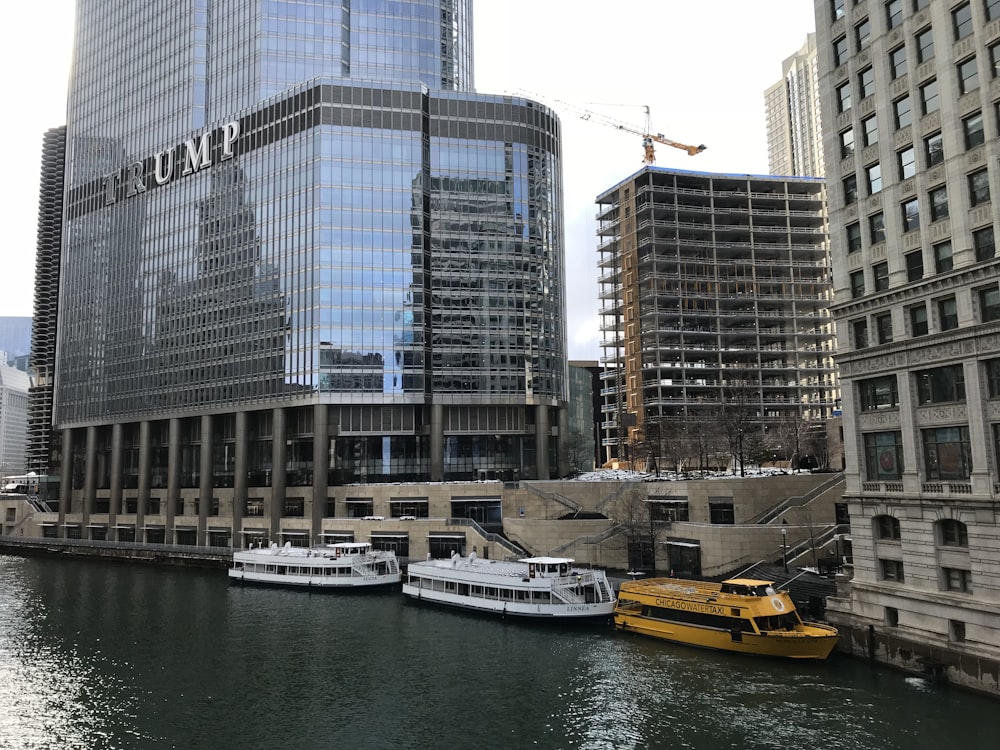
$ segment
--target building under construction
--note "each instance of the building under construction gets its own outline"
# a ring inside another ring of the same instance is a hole
[[[833,360],[834,340],[829,309],[832,293],[823,180],[815,178],[711,174],[647,166],[598,197],[601,309],[604,353],[602,441],[606,461],[636,458],[628,454],[654,431],[680,424],[719,424],[738,412],[735,423],[739,435],[791,458],[798,446],[780,440],[781,426],[827,419],[835,410],[837,391]]]

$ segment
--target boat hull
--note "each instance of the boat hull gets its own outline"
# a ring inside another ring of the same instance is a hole
[[[687,645],[731,652],[784,658],[821,660],[828,658],[839,637],[835,628],[814,624],[802,625],[803,630],[761,634],[741,632],[737,641],[731,631],[715,628],[701,627],[653,619],[638,615],[615,613],[615,629]]]
[[[529,603],[464,596],[404,583],[402,593],[412,600],[488,614],[537,619],[559,619],[572,620],[603,619],[610,621],[614,611],[614,602],[551,604]]]
[[[399,584],[402,576],[398,573],[383,575],[357,576],[310,576],[268,573],[249,573],[232,567],[229,571],[229,581],[258,585],[324,589],[352,589]]]

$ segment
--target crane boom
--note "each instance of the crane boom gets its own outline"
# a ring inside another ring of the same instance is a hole
[[[636,135],[641,136],[644,153],[643,163],[647,165],[655,164],[655,142],[685,151],[690,156],[696,155],[707,149],[705,145],[689,145],[667,138],[661,133],[653,133],[649,105],[643,105],[646,117],[646,122],[644,128],[620,121],[597,112],[558,100],[554,100],[554,104],[559,106],[553,108],[570,110],[584,120],[593,122]],[[544,101],[535,95],[525,93],[530,98]]]

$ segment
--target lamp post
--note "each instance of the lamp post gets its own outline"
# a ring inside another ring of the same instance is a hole
[[[787,555],[787,530],[784,526],[781,529],[782,538],[783,558],[783,568],[785,573],[788,574]]]

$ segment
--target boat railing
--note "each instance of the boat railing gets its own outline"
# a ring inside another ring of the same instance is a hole
[[[583,574],[578,577],[566,577],[553,581],[551,591],[554,597],[558,598],[567,603],[572,604],[586,603],[586,594],[580,590],[584,585]],[[593,576],[589,574],[589,584],[593,585]]]

